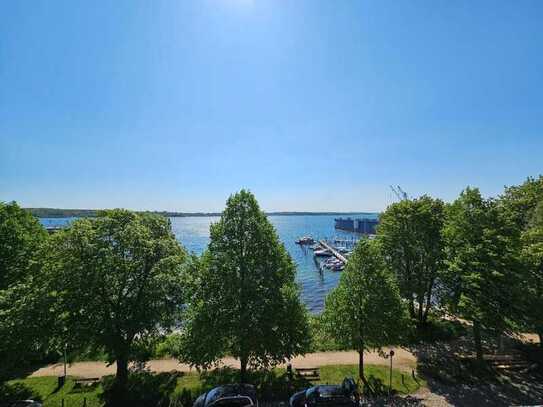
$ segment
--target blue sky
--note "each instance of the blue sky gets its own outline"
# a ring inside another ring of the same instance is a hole
[[[504,186],[522,182],[528,176],[543,173],[543,1],[361,1],[213,0],[177,1],[33,1],[3,1],[0,10],[0,200],[16,200],[23,205],[74,208],[118,207],[188,211],[220,211],[228,195],[241,188],[251,188],[265,210],[381,210],[393,200],[388,185],[399,184],[412,195],[429,194],[451,201],[466,185],[479,186],[485,195],[498,195]]]

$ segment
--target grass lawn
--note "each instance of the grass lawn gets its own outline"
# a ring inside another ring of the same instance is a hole
[[[80,387],[76,386],[72,378],[68,378],[64,386],[56,391],[57,385],[57,377],[30,377],[32,378],[19,379],[10,381],[9,384],[14,385],[22,385],[28,388],[34,394],[31,398],[41,400],[45,407],[50,406],[60,407],[63,398],[65,407],[82,407],[86,398],[86,405],[90,407],[101,406],[102,404],[99,398],[101,391],[100,385]]]
[[[320,384],[340,384],[345,377],[352,377],[356,379],[358,374],[358,365],[331,365],[320,367],[320,375],[321,377]],[[392,369],[392,388],[397,392],[401,394],[409,394],[415,392],[419,389],[426,386],[426,382],[421,378],[417,376],[416,381],[409,373],[405,373],[395,369]],[[389,368],[381,365],[366,365],[364,370],[366,379],[372,381],[371,377],[381,381],[384,386],[388,389],[389,381]]]
[[[66,407],[75,406],[83,406],[84,399],[86,399],[86,405],[90,407],[102,405],[99,397],[102,391],[101,386],[97,385],[92,387],[76,387],[72,378],[68,378],[65,385],[60,389],[56,391],[57,377],[32,377],[34,378],[18,379],[8,383],[22,385],[31,391],[35,399],[40,399],[46,407],[60,406],[63,398]],[[237,371],[220,371],[217,375],[208,372],[207,379],[195,372],[183,374],[178,380],[175,392],[179,393],[186,389],[194,395],[217,384],[236,382]],[[345,377],[357,377],[358,365],[331,365],[320,367],[321,380],[317,384],[340,384]],[[403,394],[413,393],[426,385],[425,381],[418,377],[416,381],[410,375],[393,369],[392,382],[393,389],[397,392]],[[365,370],[366,378],[370,380],[380,380],[388,389],[389,371],[386,366],[366,365]],[[283,381],[285,369],[274,369],[272,382],[279,383]],[[210,376],[214,376],[213,382],[210,382]]]

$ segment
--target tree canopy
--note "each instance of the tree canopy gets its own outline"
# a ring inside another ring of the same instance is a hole
[[[47,233],[35,218],[20,207],[15,203],[0,203],[0,361],[0,380],[4,379],[9,369],[14,366],[22,366],[27,358],[32,358],[42,350],[47,339],[39,336],[36,332],[45,332],[45,320],[34,312],[39,308],[35,307],[37,298],[33,289],[33,283],[39,274],[38,261],[40,257],[36,255],[40,247],[47,240]]]
[[[504,193],[500,196],[499,203],[507,212],[507,214],[515,223],[520,230],[525,230],[529,225],[533,218],[535,209],[543,200],[543,174],[536,178],[528,177],[523,184],[506,187]]]
[[[524,306],[523,309],[523,315],[528,329],[532,330],[539,335],[540,344],[543,348],[543,241],[543,200],[541,200],[533,212],[532,217],[526,228],[522,233],[521,240],[522,244],[521,259],[524,269],[524,275],[525,279],[523,287],[524,288],[522,297]]]
[[[305,351],[309,345],[309,330],[306,310],[300,301],[298,288],[294,280],[296,271],[295,266],[265,214],[261,211],[255,198],[250,192],[243,190],[229,198],[220,220],[210,227],[210,245],[203,257],[189,306],[188,322],[185,327],[181,360],[199,367],[208,368],[227,353],[239,359],[241,364],[241,377],[245,376],[247,367],[266,367],[282,362]]]
[[[357,350],[359,354],[359,378],[364,379],[363,351],[380,347],[395,344],[404,332],[407,322],[407,312],[401,299],[396,279],[392,273],[388,270],[376,241],[362,240],[357,245],[340,279],[339,285],[329,293],[326,299],[323,315],[324,325],[330,336],[334,337],[339,343],[350,348]]]
[[[386,261],[397,277],[402,297],[407,299],[411,316],[417,319],[420,324],[426,323],[429,311],[432,306],[432,302],[436,281],[443,269],[444,251],[444,243],[442,237],[442,230],[445,217],[443,201],[425,196],[416,199],[404,200],[390,205],[380,218],[380,224],[378,228],[378,237],[383,249]]]
[[[447,244],[447,259],[448,273],[445,280],[449,286],[452,307],[462,317],[473,322],[475,345],[478,359],[482,360],[482,352],[480,332],[481,328],[493,329],[499,332],[513,330],[512,320],[518,314],[519,298],[517,289],[520,285],[516,255],[518,247],[513,230],[507,219],[499,209],[496,201],[483,199],[478,189],[467,188],[449,208],[444,233]]]
[[[142,357],[141,350],[155,338],[181,323],[182,306],[185,302],[184,270],[186,266],[187,255],[173,235],[168,219],[154,215],[138,214],[125,210],[100,211],[98,218],[77,220],[68,228],[54,234],[42,252],[43,262],[43,271],[47,277],[48,292],[53,301],[53,312],[57,315],[59,340],[72,348],[90,345],[104,349],[110,360],[117,362],[117,381],[120,395],[124,390],[127,378],[127,368],[128,362]]]
[[[47,233],[36,218],[20,207],[15,202],[9,203],[4,203],[0,202],[0,290],[6,288],[12,284],[18,282],[28,273],[35,262],[35,254],[41,244],[47,237]]]

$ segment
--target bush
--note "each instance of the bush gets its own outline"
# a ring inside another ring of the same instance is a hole
[[[459,338],[467,333],[467,328],[461,322],[434,317],[430,317],[426,325],[422,326],[415,326],[408,337],[408,343],[418,343],[423,342],[430,343],[440,341],[450,341]]]
[[[179,374],[175,373],[164,373],[154,374],[147,370],[131,371],[128,378],[127,391],[122,400],[119,399],[114,376],[107,376],[102,379],[102,385],[103,389],[102,400],[106,406],[114,406],[120,404],[141,407],[169,406],[170,398],[176,386]]]
[[[180,391],[176,391],[171,397],[169,407],[191,407],[198,396],[199,396],[200,392],[195,392],[189,389],[184,388]]]
[[[152,356],[154,358],[161,358],[176,357],[180,353],[179,351],[181,347],[181,335],[177,333],[173,333],[165,337],[165,338],[158,342],[154,349]]]
[[[11,401],[30,399],[41,401],[41,398],[30,389],[29,387],[22,383],[0,383],[0,401],[10,402]]]

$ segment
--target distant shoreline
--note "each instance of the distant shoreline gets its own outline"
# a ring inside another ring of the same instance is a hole
[[[95,217],[100,210],[94,209],[68,209],[46,208],[24,208],[33,215],[39,218],[58,218],[81,217]],[[275,212],[265,212],[269,216],[343,216],[366,215],[378,216],[378,212],[313,212],[309,211],[305,212],[289,211],[277,211]],[[151,213],[161,215],[167,217],[206,217],[221,216],[221,212],[181,212],[159,211],[136,211],[142,213]]]

